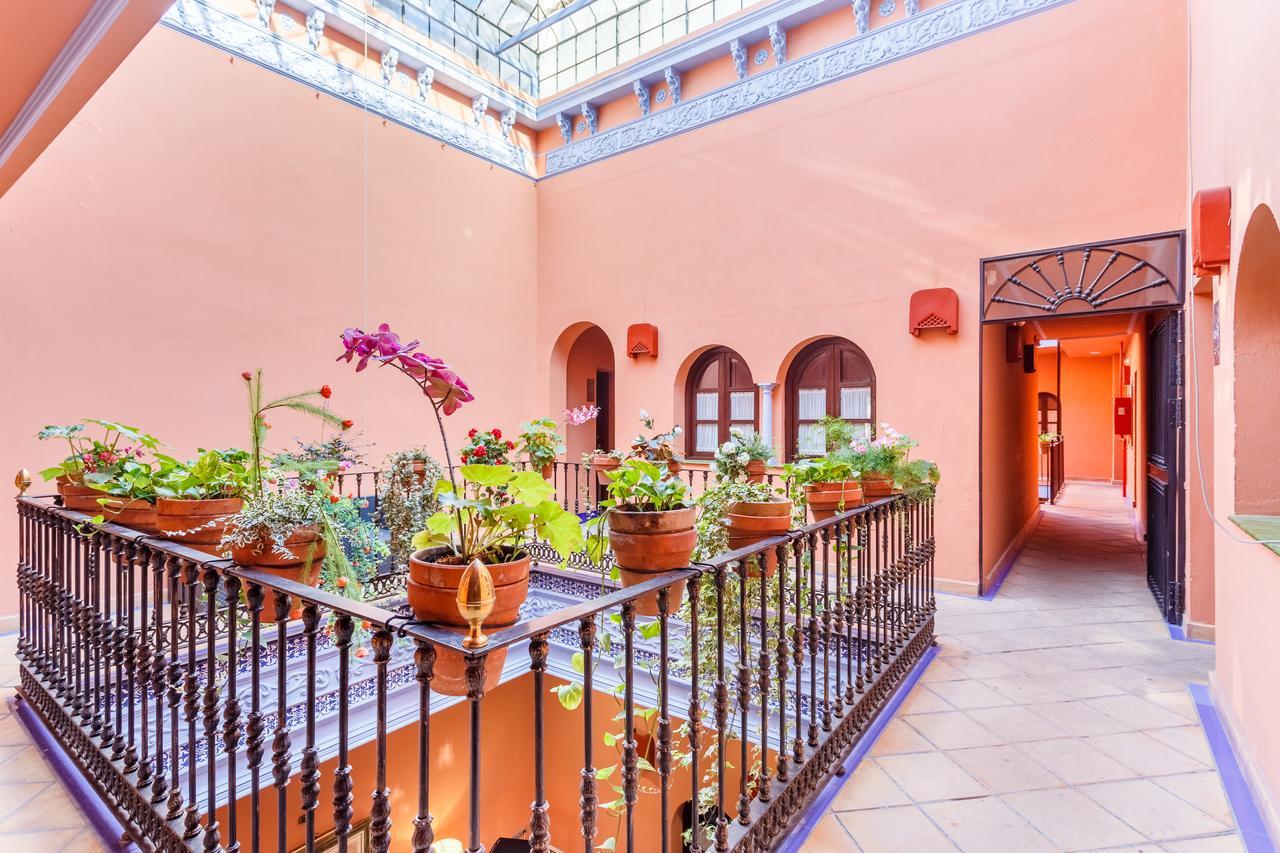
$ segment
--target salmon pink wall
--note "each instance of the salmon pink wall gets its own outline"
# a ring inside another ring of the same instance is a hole
[[[439,447],[429,408],[404,377],[334,363],[343,326],[388,321],[455,366],[478,398],[449,421],[456,442],[470,425],[514,427],[535,413],[534,375],[536,208],[532,182],[309,90],[299,84],[160,26],[147,37],[76,119],[0,202],[0,256],[5,277],[2,314],[11,322],[4,346],[6,415],[0,434],[6,482],[20,466],[38,470],[57,460],[60,449],[33,440],[41,425],[98,416],[145,426],[183,455],[200,446],[244,444],[242,370],[264,367],[269,392],[333,385],[333,408],[356,421],[375,461],[409,443]],[[309,423],[273,418],[275,445],[315,435]],[[16,611],[13,561],[0,562],[0,615]],[[15,527],[11,519],[0,526],[0,554],[15,552]]]
[[[757,382],[782,382],[789,359],[803,342],[827,334],[848,337],[867,353],[877,373],[878,415],[921,440],[920,454],[939,461],[943,474],[939,505],[939,577],[978,588],[978,259],[984,256],[1181,227],[1185,216],[1185,18],[1180,2],[1079,0],[1069,5],[538,183],[539,369],[566,327],[587,320],[601,324],[615,347],[619,420],[644,407],[662,423],[687,420],[672,389],[687,355],[712,342],[742,354]],[[906,330],[909,293],[937,285],[953,287],[960,294],[960,332],[912,337]],[[660,331],[661,357],[631,364],[621,352],[627,324],[653,322]],[[1114,96],[1118,88],[1146,93],[1141,122],[1132,120],[1133,103]],[[782,388],[774,394],[775,442],[782,435]]]
[[[1237,508],[1237,470],[1248,472],[1274,463],[1239,447],[1238,413],[1248,418],[1259,413],[1240,409],[1238,401],[1261,390],[1237,385],[1247,378],[1236,345],[1241,306],[1247,302],[1245,272],[1250,259],[1246,236],[1260,211],[1273,217],[1280,208],[1280,88],[1257,84],[1280,76],[1280,55],[1276,54],[1274,34],[1280,30],[1280,6],[1268,0],[1242,0],[1227,14],[1212,0],[1188,0],[1191,28],[1189,192],[1226,185],[1232,189],[1231,259],[1212,283],[1212,299],[1218,302],[1221,321],[1220,363],[1214,367],[1211,387],[1192,388],[1193,393],[1212,396],[1214,419],[1212,446],[1200,445],[1200,453],[1212,455],[1212,506],[1222,526],[1214,530],[1217,628],[1215,695],[1231,725],[1231,732],[1275,838],[1280,834],[1280,729],[1275,724],[1275,709],[1280,706],[1280,684],[1274,676],[1280,637],[1280,622],[1275,619],[1272,596],[1258,595],[1258,590],[1272,588],[1280,574],[1280,556],[1245,538],[1225,517]],[[1199,349],[1198,359],[1213,359],[1211,350]],[[1273,364],[1267,376],[1271,385],[1280,365]],[[1187,501],[1203,501],[1202,495],[1190,491]],[[1195,445],[1189,453],[1194,464]]]

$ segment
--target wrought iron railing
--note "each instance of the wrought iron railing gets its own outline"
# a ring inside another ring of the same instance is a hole
[[[1056,505],[1065,481],[1064,466],[1064,441],[1060,435],[1050,440],[1040,442],[1038,490],[1039,501]]]
[[[459,632],[415,621],[405,609],[354,601],[110,524],[82,535],[84,517],[43,498],[18,498],[21,692],[137,844],[153,850],[312,850],[331,831],[344,852],[354,831],[368,832],[369,849],[426,851],[444,833],[465,839],[468,851],[481,851],[504,835],[522,838],[531,851],[604,845],[610,820],[617,849],[667,851],[679,832],[689,850],[769,850],[797,819],[932,641],[935,610],[933,499],[897,496],[623,590],[602,582],[593,595],[526,615],[512,627],[492,631],[484,648],[465,649]],[[509,757],[513,727],[527,727],[528,764]],[[549,692],[552,685],[581,703],[569,712]],[[615,701],[621,709],[613,723],[601,723],[600,706]],[[504,761],[501,778],[481,778],[486,761]],[[512,696],[528,702],[530,713],[511,713]],[[581,728],[581,737],[564,738],[565,726]],[[447,756],[461,757],[442,777]],[[640,616],[652,602],[657,616]]]

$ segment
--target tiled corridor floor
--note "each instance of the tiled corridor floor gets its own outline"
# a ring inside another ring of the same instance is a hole
[[[1070,482],[1059,505],[1047,509],[994,602],[939,595],[939,652],[868,755],[846,780],[804,846],[804,851],[1016,851],[1065,850],[1222,851],[1243,849],[1187,685],[1205,681],[1213,663],[1213,646],[1172,640],[1146,586],[1144,562],[1117,488]]]

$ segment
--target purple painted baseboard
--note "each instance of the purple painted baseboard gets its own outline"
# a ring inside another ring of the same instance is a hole
[[[826,811],[841,786],[849,780],[860,762],[869,752],[882,732],[938,652],[937,646],[931,646],[917,663],[867,731],[854,747],[842,766],[845,773],[832,777],[806,811],[800,821],[774,853],[799,853],[813,829]]]
[[[84,777],[80,769],[63,750],[36,712],[20,697],[15,697],[8,702],[11,711],[26,728],[34,744],[40,751],[71,798],[85,815],[88,821],[109,849],[134,852],[140,848],[131,843],[124,847],[120,842],[124,835],[123,828]],[[39,817],[33,815],[32,820],[38,823]]]
[[[1220,716],[1213,702],[1207,685],[1191,683],[1188,687],[1198,713],[1225,792],[1243,842],[1248,853],[1275,853],[1276,846],[1268,831],[1251,789],[1240,765]]]

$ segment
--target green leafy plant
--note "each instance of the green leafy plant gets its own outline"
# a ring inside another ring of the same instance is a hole
[[[248,452],[240,449],[214,450],[200,449],[200,456],[191,463],[175,463],[154,477],[156,494],[160,497],[199,500],[243,497],[249,489],[250,481],[249,469],[250,459]]]
[[[251,372],[247,371],[242,374],[247,386],[250,417],[250,466],[249,471],[254,496],[262,495],[264,485],[264,471],[269,458],[264,446],[271,426],[266,417],[267,413],[276,410],[290,410],[316,418],[324,425],[330,425],[345,431],[353,424],[328,409],[326,402],[332,394],[328,386],[289,395],[272,400],[265,399],[262,369]]]
[[[728,550],[728,507],[740,502],[766,502],[780,496],[774,488],[764,483],[737,482],[730,480],[721,480],[698,496],[697,544],[692,559],[700,561],[712,558]]]
[[[161,445],[158,439],[133,427],[116,422],[94,419],[85,419],[79,423],[65,426],[47,425],[35,435],[40,440],[66,441],[68,453],[61,463],[43,470],[39,473],[47,481],[62,477],[77,485],[85,485],[85,474],[111,474],[122,471],[126,463],[136,463],[148,453],[153,453]],[[100,438],[85,434],[88,425],[99,427],[102,431]]]
[[[428,518],[438,511],[440,505],[436,495],[436,483],[444,476],[444,472],[425,448],[412,448],[392,454],[385,460],[383,473],[377,488],[377,517],[390,534],[390,553],[397,564],[406,564],[413,549],[412,542],[414,535],[425,527]]]
[[[587,554],[593,563],[600,564],[608,548],[607,521],[612,511],[637,512],[660,512],[684,508],[690,505],[687,485],[669,472],[669,467],[632,456],[623,460],[617,468],[604,473],[610,481],[606,487],[608,498],[599,503],[600,513],[588,522]]]
[[[526,455],[533,469],[540,470],[546,466],[553,464],[566,449],[565,440],[560,436],[558,423],[550,418],[540,418],[521,425],[521,433],[518,438],[519,452]]]
[[[503,439],[501,429],[495,428],[483,431],[473,428],[468,433],[468,440],[460,452],[460,460],[464,464],[509,465],[508,454],[516,449],[515,443],[510,440]]]
[[[632,441],[631,446],[625,457],[639,459],[654,463],[667,463],[678,460],[673,444],[682,433],[682,428],[676,424],[671,430],[661,433],[653,433],[647,436],[643,433],[638,434]],[[640,420],[646,430],[654,431],[654,419],[643,409],[640,413]]]
[[[438,480],[435,491],[441,509],[427,519],[425,529],[413,537],[413,548],[447,545],[462,563],[477,559],[487,563],[496,563],[524,554],[534,538],[547,542],[564,560],[583,549],[584,542],[579,519],[554,500],[554,487],[534,471],[518,471],[509,465],[464,465],[458,470],[462,484],[457,490],[449,480]]]

